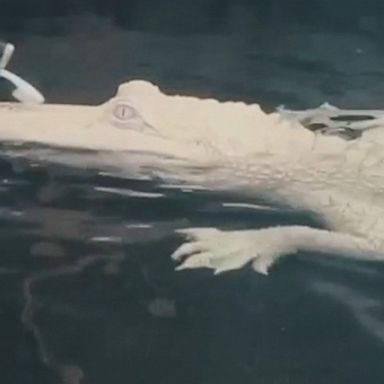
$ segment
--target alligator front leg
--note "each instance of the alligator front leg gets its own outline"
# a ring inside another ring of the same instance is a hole
[[[191,228],[177,231],[186,236],[190,241],[183,244],[172,254],[172,258],[181,263],[176,270],[200,268],[204,267],[213,269],[215,274],[240,268],[250,262],[254,270],[263,274],[268,274],[269,268],[281,257],[301,251],[312,251],[360,259],[376,260],[384,256],[375,250],[365,239],[347,234],[303,226],[279,226],[255,230],[223,231],[213,228]]]

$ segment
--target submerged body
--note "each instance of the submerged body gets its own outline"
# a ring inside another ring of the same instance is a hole
[[[44,152],[30,151],[30,155],[73,163],[73,153],[81,151],[97,153],[101,163],[109,163],[138,172],[214,189],[227,189],[316,214],[323,220],[327,230],[301,226],[289,226],[241,231],[223,231],[213,228],[201,228],[181,230],[190,240],[173,253],[173,258],[182,262],[178,269],[204,267],[213,268],[216,273],[240,267],[250,262],[255,270],[264,274],[278,258],[304,249],[364,259],[384,259],[384,130],[380,125],[381,111],[374,112],[368,130],[366,122],[357,122],[361,127],[361,134],[349,141],[337,135],[327,135],[305,128],[298,116],[281,113],[266,114],[256,105],[165,95],[155,86],[142,80],[121,85],[115,98],[100,106],[80,106],[0,104],[0,143],[37,143],[51,150]],[[52,154],[52,148],[58,150]]]

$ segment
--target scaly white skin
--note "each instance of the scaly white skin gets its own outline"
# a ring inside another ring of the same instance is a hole
[[[368,260],[384,259],[384,129],[376,127],[363,132],[361,138],[349,142],[335,136],[317,135],[299,124],[297,120],[284,118],[278,113],[266,114],[256,105],[229,102],[225,103],[188,97],[163,95],[158,88],[144,81],[135,81],[120,86],[117,96],[99,107],[46,105],[34,106],[7,104],[0,106],[0,141],[33,142],[65,149],[85,149],[125,155],[118,157],[121,168],[129,167],[134,160],[137,166],[153,167],[166,175],[171,173],[181,182],[199,184],[214,189],[231,189],[295,208],[308,210],[322,217],[329,230],[297,226],[276,227],[254,230],[224,232],[216,229],[190,229],[181,231],[191,240],[174,252],[173,258],[181,262],[179,269],[205,267],[212,268],[217,273],[241,267],[249,262],[256,271],[266,274],[273,263],[282,256],[304,250],[315,251]],[[192,173],[187,170],[194,167],[206,169],[206,173]]]

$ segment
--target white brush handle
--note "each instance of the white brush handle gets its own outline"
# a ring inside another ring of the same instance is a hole
[[[0,58],[0,69],[4,69],[7,65],[11,58],[13,54],[15,49],[14,45],[10,43],[5,43],[3,46],[3,43],[0,43],[0,47],[2,45],[4,48],[2,54],[2,55]]]
[[[6,79],[12,83],[16,88],[11,94],[19,101],[25,104],[41,104],[45,101],[44,97],[37,89],[27,82],[18,76],[11,72],[0,67],[0,77]]]

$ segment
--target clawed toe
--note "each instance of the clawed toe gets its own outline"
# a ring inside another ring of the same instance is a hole
[[[273,259],[264,258],[260,257],[255,259],[252,264],[252,268],[257,272],[264,275],[268,275],[269,269],[273,263]]]
[[[186,269],[203,268],[212,268],[211,264],[212,254],[209,252],[202,252],[189,257],[180,265],[176,267],[177,272],[178,271]]]
[[[180,261],[181,260],[185,257],[197,252],[202,251],[204,248],[202,243],[198,242],[189,242],[183,244],[172,253],[171,258],[176,261]]]

